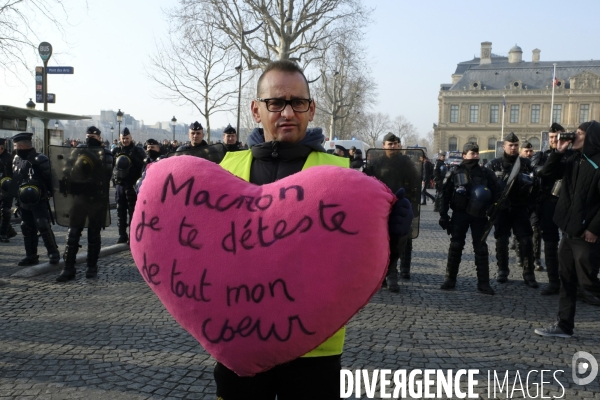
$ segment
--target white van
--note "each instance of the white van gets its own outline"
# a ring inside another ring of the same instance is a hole
[[[366,158],[366,153],[370,146],[366,143],[362,141],[356,140],[327,140],[322,144],[328,154],[332,154],[335,149],[335,145],[339,145],[343,146],[347,151],[353,146],[362,151],[362,157],[364,161]]]

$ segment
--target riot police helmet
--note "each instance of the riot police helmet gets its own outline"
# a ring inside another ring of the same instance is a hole
[[[40,201],[41,197],[41,193],[39,187],[33,184],[24,184],[19,189],[19,200],[21,204],[28,205],[32,205],[36,204]]]
[[[482,185],[474,185],[471,189],[469,200],[467,207],[467,213],[473,216],[477,217],[481,217],[485,216],[486,209],[492,204],[492,194],[490,190],[486,186]]]

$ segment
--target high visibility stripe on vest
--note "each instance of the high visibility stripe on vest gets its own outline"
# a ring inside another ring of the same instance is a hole
[[[225,157],[220,164],[225,169],[237,176],[247,181],[250,181],[250,172],[252,160],[251,149],[246,151],[230,152],[226,153]],[[342,353],[345,337],[345,326],[316,348],[303,356],[301,357],[318,357],[338,355]],[[326,153],[313,151],[309,155],[302,169],[303,170],[314,166],[325,165],[331,165],[349,168],[349,159],[335,156]]]

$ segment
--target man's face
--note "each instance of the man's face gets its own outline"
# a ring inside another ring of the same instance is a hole
[[[533,148],[522,148],[520,151],[520,156],[526,158],[532,158],[534,152]]]
[[[102,141],[101,136],[97,134],[86,133],[86,138],[89,138],[94,139],[98,141]]]
[[[352,156],[354,156],[355,152],[355,150],[351,149],[349,151],[349,155]]]
[[[384,141],[382,147],[387,150],[392,150],[401,149],[401,146],[399,141]],[[393,151],[386,151],[386,156],[390,158],[393,154],[397,154],[399,152]]]
[[[164,140],[163,141],[163,145],[167,146],[169,143],[170,142],[166,139]]]
[[[557,137],[559,132],[550,132],[549,135],[549,145],[551,149],[555,149],[557,144]]]
[[[343,157],[344,155],[344,151],[340,149],[337,149],[336,147],[335,151],[334,151],[336,155]]]
[[[291,105],[287,104],[282,112],[271,112],[267,110],[266,103],[255,100],[252,100],[251,109],[254,120],[258,123],[262,123],[266,142],[275,140],[284,142],[297,143],[301,141],[305,136],[308,123],[313,120],[315,109],[315,101],[311,102],[307,112],[297,112],[292,109]],[[260,97],[265,99],[272,98],[289,100],[294,99],[307,99],[310,97],[308,88],[303,76],[299,73],[294,73],[272,70],[263,76],[263,80],[259,89]]]
[[[235,144],[237,140],[237,137],[235,133],[224,133],[223,136],[223,143],[229,145]]]
[[[439,160],[443,162],[444,160],[445,162],[445,155],[440,155],[438,158]]]
[[[519,143],[521,142],[509,142],[505,141],[503,145],[503,148],[505,152],[508,156],[517,156],[519,153]]]
[[[159,145],[155,144],[149,144],[151,145],[147,145],[146,150],[148,152],[152,150],[158,152],[160,152],[160,148]]]
[[[468,160],[475,159],[479,159],[479,152],[476,152],[471,150],[464,154],[463,155],[463,159]]]
[[[203,129],[198,130],[194,130],[190,129],[188,133],[189,138],[192,146],[198,145],[202,142],[204,138],[204,134]]]
[[[574,141],[573,140],[572,149],[575,150],[579,150],[583,148],[583,146],[585,138],[586,133],[580,129],[577,129],[576,133],[576,137]]]
[[[132,139],[131,135],[125,135],[127,136],[120,135],[120,140],[122,144],[122,145],[126,147],[130,145],[132,141]]]

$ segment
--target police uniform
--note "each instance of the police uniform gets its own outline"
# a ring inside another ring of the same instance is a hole
[[[185,144],[179,147],[178,147],[176,151],[183,151],[191,149],[193,147],[202,146],[206,146],[209,144],[204,140],[202,140],[199,144],[195,145],[193,145],[190,140],[190,144]],[[202,130],[203,130],[203,128],[201,124],[197,121],[194,121],[196,122],[190,124],[189,129],[193,131]]]
[[[135,145],[132,140],[129,146],[123,146],[121,143],[112,150],[112,154],[114,166],[113,171],[113,180],[115,184],[116,192],[115,197],[117,206],[117,210],[119,233],[118,243],[124,243],[128,242],[127,228],[129,225],[134,211],[137,198],[137,194],[135,190],[135,185],[137,181],[141,176],[144,165],[144,161],[146,154],[143,149]],[[121,136],[130,135],[129,129],[125,128]]]
[[[150,163],[158,161],[164,153],[163,151],[149,150],[147,149],[149,145],[158,145],[162,150],[162,147],[158,141],[154,139],[148,139],[145,143],[144,148],[147,156],[144,161],[144,169]]]
[[[531,159],[515,156],[508,156],[505,152],[503,156],[489,161],[485,166],[495,173],[499,183],[503,190],[517,158],[520,158],[520,170],[506,203],[498,213],[495,223],[496,255],[498,266],[497,282],[503,283],[507,281],[509,273],[509,241],[512,229],[518,240],[523,257],[522,269],[524,282],[531,288],[537,288],[538,284],[535,279],[532,236],[533,232],[529,218],[529,214],[533,203],[531,192],[533,185]],[[505,138],[505,142],[517,143],[520,139],[512,132]]]
[[[13,162],[13,172],[14,188],[18,187],[16,199],[18,210],[22,218],[21,226],[26,254],[25,258],[17,264],[23,266],[34,265],[38,263],[39,258],[37,254],[38,242],[38,231],[47,250],[50,264],[58,264],[60,257],[50,223],[51,217],[50,212],[49,199],[52,195],[52,186],[50,164],[48,157],[36,151],[34,147],[27,149],[17,149]],[[12,137],[13,143],[18,143],[22,141],[31,141],[33,133],[20,133]]]
[[[61,172],[68,189],[63,192],[73,194],[69,215],[69,226],[64,255],[64,267],[56,282],[64,282],[75,278],[76,274],[75,264],[81,235],[87,223],[88,231],[88,240],[86,278],[93,278],[97,276],[97,262],[101,246],[101,229],[106,226],[106,218],[109,206],[108,195],[110,181],[112,174],[113,159],[110,151],[103,147],[103,143],[89,136],[84,144],[80,144],[74,149],[65,170]],[[101,131],[94,126],[90,126],[86,133],[101,136]]]
[[[442,193],[442,202],[440,212],[440,226],[448,231],[451,236],[445,280],[440,289],[454,289],[467,233],[470,227],[473,243],[478,282],[477,289],[483,293],[493,295],[494,291],[489,284],[489,256],[487,243],[481,241],[487,223],[486,212],[498,199],[501,193],[495,174],[488,169],[479,166],[479,159],[464,160],[452,172],[448,172],[443,184]],[[463,149],[463,155],[471,151],[479,153],[479,148],[476,143],[468,142]],[[453,210],[451,222],[448,213],[449,207]]]
[[[370,176],[375,176],[394,192],[402,187],[405,188],[408,198],[420,199],[421,182],[414,162],[407,156],[396,150],[385,150],[390,152],[391,157],[383,156],[371,161],[364,169],[364,173]],[[400,269],[400,276],[405,279],[410,279],[410,266],[412,247],[412,240],[409,235],[401,237],[390,235],[390,258],[385,282],[389,290],[395,292],[399,292],[397,265],[399,258],[401,262]],[[393,134],[389,133],[384,137],[384,141],[393,141],[400,140]],[[418,200],[412,204],[413,209],[418,208]],[[417,195],[411,196],[411,191]]]
[[[9,238],[14,237],[16,233],[10,224],[13,198],[9,192],[9,187],[12,180],[12,171],[13,155],[9,153],[6,147],[6,141],[4,138],[0,138],[0,146],[4,146],[4,150],[0,155],[0,242],[9,242]]]
[[[439,212],[441,207],[442,199],[442,194],[443,182],[447,172],[449,172],[444,160],[437,159],[434,168],[434,181],[436,192],[436,196],[434,204],[434,212]]]

